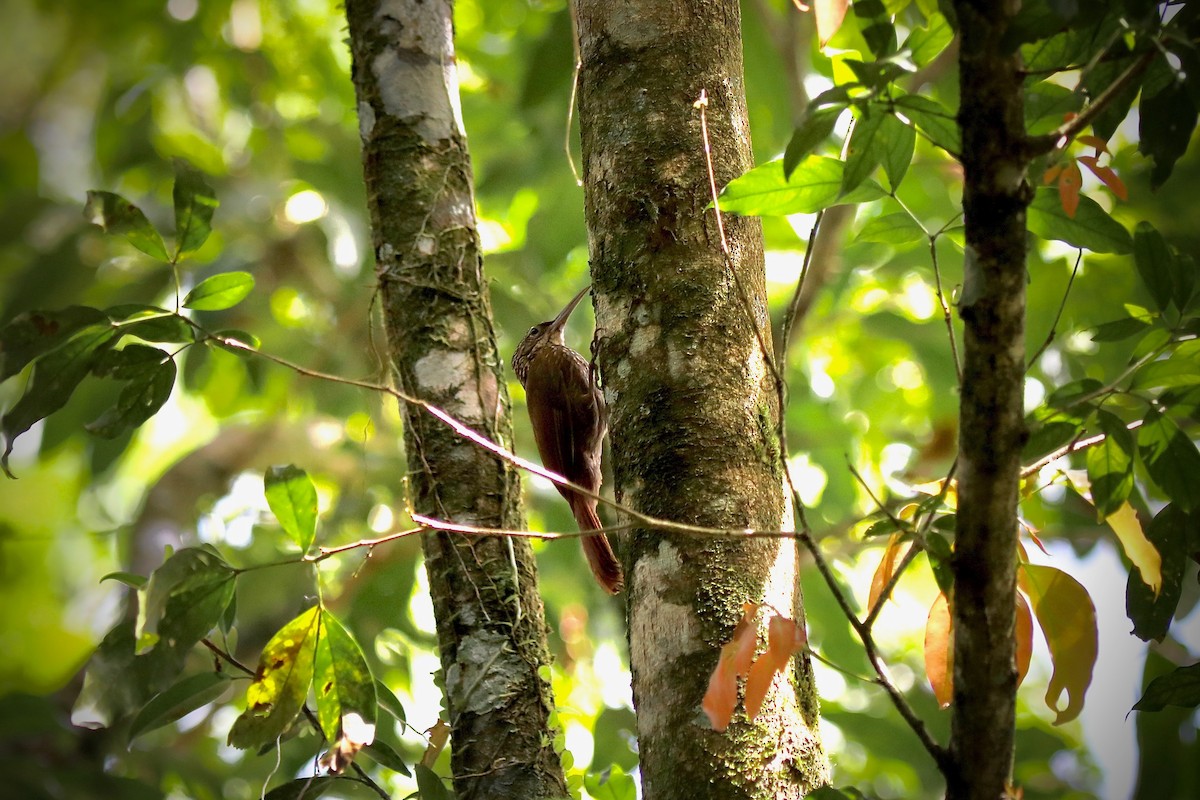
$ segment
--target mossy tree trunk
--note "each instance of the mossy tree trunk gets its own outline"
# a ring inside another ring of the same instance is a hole
[[[1017,508],[1021,450],[1027,437],[1022,404],[1025,366],[1026,208],[1031,196],[1025,173],[1028,165],[1019,56],[1003,40],[1016,3],[956,2],[960,36],[961,98],[959,117],[963,149],[966,250],[959,314],[964,324],[964,337],[958,470],[958,503],[952,607],[954,630],[954,690],[951,742],[954,769],[948,777],[948,797],[994,800],[1002,796],[1012,771],[1017,678],[1015,663],[1015,590],[1018,531]]]
[[[771,350],[760,224],[754,219],[725,219],[731,257],[723,256],[709,189],[699,111],[693,105],[704,89],[718,186],[752,166],[743,87],[739,6],[736,0],[655,0],[651,2],[579,1],[577,6],[582,62],[579,91],[587,220],[597,318],[597,358],[608,406],[617,499],[635,509],[665,519],[721,528],[779,529],[785,522],[785,496],[777,436],[778,400],[766,355]],[[646,798],[795,798],[827,780],[827,762],[816,734],[817,704],[808,659],[798,658],[785,678],[777,678],[759,718],[750,724],[740,712],[724,734],[712,731],[700,705],[721,645],[728,640],[745,602],[767,601],[802,621],[794,541],[767,538],[693,537],[637,528],[626,537],[629,636],[643,785]]]
[[[393,369],[402,391],[437,405],[491,439],[511,447],[510,407],[496,344],[477,236],[471,167],[459,110],[453,46],[452,4],[446,0],[347,0],[346,4],[381,302]],[[559,798],[568,794],[548,722],[553,706],[549,685],[538,673],[548,662],[545,625],[533,556],[526,539],[429,534],[423,544],[436,619],[451,737],[453,782],[458,798]],[[413,505],[423,514],[476,526],[523,529],[518,476],[512,468],[416,407],[404,406],[403,417]]]

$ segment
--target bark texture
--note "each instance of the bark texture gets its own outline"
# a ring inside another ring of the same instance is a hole
[[[1015,3],[956,2],[961,40],[961,101],[959,119],[963,142],[964,208],[967,244],[959,312],[964,324],[963,372],[958,473],[959,491],[954,565],[954,698],[950,747],[955,767],[948,779],[948,797],[996,800],[1010,780],[1013,757],[1016,679],[1014,634],[1018,488],[1021,450],[1027,436],[1023,414],[1026,210],[1031,194],[1027,184],[1022,85],[1017,55],[1001,45]]]
[[[609,411],[616,495],[621,502],[658,517],[713,527],[778,529],[784,522],[785,506],[776,422],[779,411],[774,385],[755,327],[770,352],[760,223],[756,219],[726,219],[731,261],[723,257],[709,190],[697,98],[704,89],[718,186],[752,167],[743,87],[739,3],[732,0],[580,0],[577,7],[582,59],[579,93],[585,190],[597,325],[596,351]],[[629,640],[645,798],[796,798],[827,780],[827,763],[816,733],[818,715],[809,662],[797,658],[786,680],[777,678],[758,719],[749,724],[740,712],[726,733],[712,732],[700,704],[721,645],[728,640],[745,602],[766,600],[803,621],[793,542],[775,539],[697,538],[636,529],[627,538]],[[733,270],[743,285],[750,307],[741,301]]]
[[[380,293],[393,370],[403,391],[434,403],[488,437],[511,448],[509,405],[481,265],[474,207],[472,174],[459,112],[453,43],[452,4],[446,0],[349,0],[346,4]],[[547,721],[553,705],[549,686],[537,673],[548,661],[544,616],[531,549],[524,539],[427,534],[423,545],[436,619],[451,736],[454,785],[458,798],[564,798],[568,791]],[[402,408],[414,507],[422,513],[471,525],[519,529],[525,526],[515,471],[417,408]]]

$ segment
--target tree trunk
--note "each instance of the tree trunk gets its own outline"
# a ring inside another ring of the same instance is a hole
[[[512,447],[509,406],[481,264],[470,165],[459,109],[453,45],[452,4],[446,0],[348,0],[346,4],[382,309],[395,374],[403,391],[434,403],[494,441]],[[454,785],[459,799],[566,797],[567,789],[547,719],[553,707],[549,684],[537,674],[548,661],[544,615],[531,548],[524,539],[431,534],[422,541],[436,618],[451,736]],[[424,514],[477,526],[518,529],[525,527],[516,471],[416,407],[403,407],[404,425],[414,507]]]
[[[966,241],[963,288],[958,310],[964,323],[964,355],[960,420],[957,529],[954,559],[954,694],[950,748],[956,767],[948,778],[948,797],[994,800],[1001,796],[1011,777],[1015,718],[1015,594],[1018,486],[1021,450],[1026,437],[1023,413],[1026,209],[1031,194],[1027,182],[1020,58],[1002,43],[1013,3],[957,2],[961,42],[961,99],[959,122],[962,131]]]
[[[704,90],[718,186],[751,167],[742,73],[739,4],[734,0],[656,0],[652,2],[579,1],[577,8],[581,44],[580,107],[587,220],[597,315],[597,357],[609,411],[616,494],[621,503],[658,517],[712,527],[778,529],[785,521],[785,500],[776,425],[780,409],[766,357],[771,347],[759,220],[726,218],[731,259],[724,259],[711,200],[699,113],[692,105]],[[713,732],[700,708],[708,679],[746,601],[765,601],[803,621],[793,541],[766,538],[690,537],[637,528],[628,537],[627,579],[630,653],[645,798],[795,798],[827,781],[827,763],[816,732],[818,714],[809,661],[798,657],[786,678],[777,678],[759,717],[751,724],[740,713],[725,733]],[[735,270],[750,307],[741,300]]]

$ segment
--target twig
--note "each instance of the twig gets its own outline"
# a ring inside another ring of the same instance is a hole
[[[1045,456],[1022,469],[1020,476],[1022,480],[1027,479],[1058,459],[1102,443],[1108,437],[1104,434],[1098,434],[1087,438],[1077,439]],[[1144,424],[1144,420],[1135,420],[1126,425],[1127,430],[1132,431],[1136,430]]]
[[[572,40],[575,62],[573,70],[571,90],[568,108],[564,138],[564,150],[568,163],[577,186],[583,186],[583,181],[575,163],[571,149],[571,142],[572,124],[578,89],[579,78],[582,65],[578,29],[577,9],[575,0],[570,0],[569,9],[572,28]]]
[[[941,232],[940,230],[929,237],[930,257],[935,280],[935,285],[939,304],[942,310],[944,321],[947,328],[950,347],[956,375],[957,382],[961,387],[962,381],[962,371],[951,311],[946,299],[942,284],[936,245],[936,241]]]
[[[908,703],[902,694],[886,676],[871,632],[858,618],[842,591],[829,565],[821,554],[816,544],[806,531],[798,537],[813,558],[816,566],[829,587],[834,598],[862,643],[869,662],[877,675],[875,682],[887,693],[894,706],[941,770],[951,769],[953,765],[948,750],[935,740],[924,723]]]
[[[1116,97],[1147,69],[1158,54],[1158,49],[1150,48],[1136,60],[1079,114],[1049,134],[1028,138],[1024,152],[1029,159],[1055,151],[1061,151],[1113,102]]]
[[[700,95],[693,105],[699,110],[702,131],[703,147],[709,184],[724,261],[732,277],[748,320],[755,334],[763,358],[771,373],[777,388],[783,384],[783,379],[777,367],[773,355],[755,318],[752,305],[733,261],[723,223],[723,216],[720,208],[707,124],[706,112],[708,101],[706,90],[702,88]]]
[[[1030,369],[1053,342],[1057,334],[1057,326],[1065,310],[1065,306],[1082,260],[1083,250],[1081,247],[1078,252],[1076,261],[1071,273],[1055,317],[1045,340],[1029,360],[1026,365],[1026,372]]]

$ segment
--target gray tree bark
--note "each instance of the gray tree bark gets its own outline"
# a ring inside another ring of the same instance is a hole
[[[346,6],[382,309],[394,372],[402,391],[437,405],[492,440],[512,448],[510,409],[483,275],[476,224],[472,173],[459,111],[453,42],[452,5],[448,0],[347,0]],[[538,670],[549,662],[544,616],[531,548],[522,538],[425,535],[423,545],[435,612],[451,738],[454,785],[458,798],[564,798],[568,792],[548,721],[553,705],[550,688]],[[402,407],[414,508],[427,515],[477,526],[514,529],[525,528],[518,477],[513,468],[458,435],[417,407]]]
[[[963,148],[966,253],[959,313],[964,323],[964,337],[959,450],[957,527],[953,566],[954,692],[950,746],[954,768],[948,777],[948,797],[994,800],[1002,796],[1012,772],[1017,679],[1015,663],[1015,589],[1018,531],[1017,508],[1021,450],[1026,438],[1023,409],[1025,294],[1026,208],[1031,197],[1025,174],[1028,165],[1019,56],[1002,43],[1015,3],[955,2],[961,38],[961,100],[959,116]]]
[[[778,400],[766,358],[771,348],[759,220],[726,218],[731,258],[722,254],[710,193],[699,114],[693,105],[704,89],[718,186],[752,167],[743,86],[739,4],[734,0],[579,0],[577,8],[582,60],[579,96],[585,190],[597,324],[597,358],[609,411],[616,495],[623,504],[657,517],[712,527],[778,529],[786,522],[782,467],[776,429]],[[767,601],[803,622],[793,541],[763,538],[689,537],[636,528],[627,538],[629,642],[645,798],[796,798],[827,781],[827,763],[817,734],[818,710],[808,659],[798,657],[786,678],[776,678],[760,716],[752,724],[739,712],[725,733],[713,732],[700,706],[708,679],[746,601]],[[734,273],[747,294],[749,309],[741,299]]]

